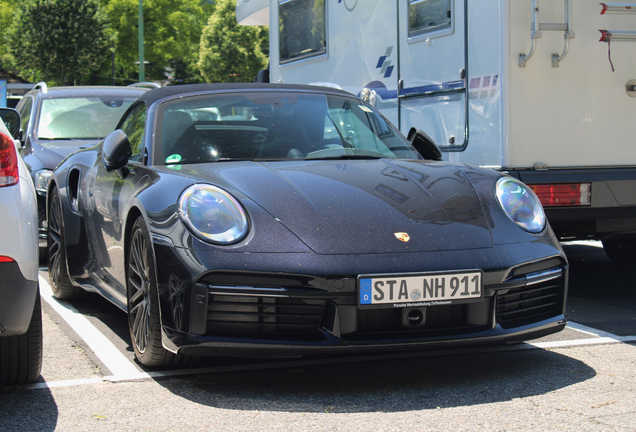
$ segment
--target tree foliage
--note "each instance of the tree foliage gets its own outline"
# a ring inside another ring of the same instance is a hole
[[[198,66],[202,74],[208,82],[253,82],[259,70],[263,69],[267,64],[267,57],[262,48],[268,46],[268,27],[244,26],[237,24],[235,12],[236,0],[217,0],[215,10],[203,31],[201,38]]]
[[[6,34],[9,53],[12,57],[13,64],[23,76],[31,78],[35,81],[43,80],[53,84],[69,85],[82,82],[90,72],[100,67],[107,55],[110,43],[106,31],[106,25],[99,11],[98,4],[93,0],[30,0],[19,4],[11,25]]]
[[[0,62],[4,66],[10,62],[10,58],[7,56],[8,52],[8,46],[4,39],[4,33],[10,26],[13,20],[15,11],[21,0],[0,0],[0,34],[2,35],[2,39],[0,39]]]
[[[127,85],[138,80],[138,16],[139,0],[0,0],[0,65],[32,81],[45,80],[51,84],[65,84],[78,83]],[[237,26],[235,15],[235,0],[143,0],[144,26],[144,50],[146,79],[152,81],[166,81],[171,70],[170,82],[175,83],[238,81],[253,81],[257,71],[265,66],[268,49],[268,27]]]
[[[214,1],[190,0],[143,0],[144,32],[144,60],[150,62],[145,67],[146,80],[166,81],[166,68],[170,67],[175,71],[173,81],[195,82],[197,73],[198,48],[202,30],[214,9]],[[115,40],[115,61],[118,84],[124,84],[137,80],[139,55],[138,0],[100,0]],[[106,69],[110,66],[111,62],[107,62]]]

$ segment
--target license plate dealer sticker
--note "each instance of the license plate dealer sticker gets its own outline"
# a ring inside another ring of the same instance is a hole
[[[474,301],[482,298],[483,293],[482,280],[482,272],[477,270],[463,272],[445,273],[435,273],[412,275],[366,275],[358,277],[359,295],[359,303],[361,307],[381,306],[386,307],[419,307],[463,303]]]

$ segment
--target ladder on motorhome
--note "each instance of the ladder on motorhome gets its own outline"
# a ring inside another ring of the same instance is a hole
[[[622,31],[600,30],[601,34],[600,42],[619,42],[623,41],[630,42],[636,42],[636,31]],[[616,3],[599,3],[602,7],[601,15],[610,14],[636,14],[636,4]]]
[[[601,35],[600,42],[604,42],[608,44],[608,58],[613,72],[615,70],[611,59],[610,46],[610,42],[636,42],[636,31],[621,31],[600,29]],[[636,14],[636,4],[618,3],[599,3],[602,7],[601,15],[610,14]],[[631,97],[636,97],[636,80],[630,80],[626,85],[627,94]]]
[[[542,35],[542,31],[564,31],[565,44],[563,52],[560,55],[556,53],[552,54],[552,67],[557,68],[560,62],[564,59],[568,52],[570,44],[570,40],[574,38],[575,34],[572,29],[571,14],[571,0],[564,0],[565,14],[565,23],[539,23],[539,11],[538,0],[532,0],[531,44],[530,50],[528,54],[522,53],[519,54],[519,67],[525,67],[527,63],[536,51],[538,40]]]

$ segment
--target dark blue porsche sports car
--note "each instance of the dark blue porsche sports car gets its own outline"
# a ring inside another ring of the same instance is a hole
[[[175,86],[147,91],[127,110],[115,131],[97,145],[71,154],[52,174],[47,194],[49,269],[52,287],[57,298],[71,298],[85,291],[97,292],[128,313],[131,337],[137,359],[144,365],[158,367],[183,364],[194,356],[299,356],[312,353],[372,350],[403,350],[527,340],[560,331],[566,324],[567,261],[535,195],[523,183],[496,171],[443,162],[439,150],[423,132],[413,129],[407,140],[369,104],[348,93],[328,88],[284,85],[235,84]]]

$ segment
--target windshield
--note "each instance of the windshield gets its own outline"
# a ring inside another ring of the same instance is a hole
[[[64,140],[81,139],[102,139],[115,129],[117,123],[126,110],[136,99],[135,97],[119,97],[88,97],[43,99],[37,130],[38,139]]]
[[[160,164],[176,164],[231,160],[343,159],[403,158],[414,159],[420,158],[407,140],[377,112],[356,98],[308,93],[276,92],[263,91],[238,94],[208,95],[181,99],[164,104],[159,110],[159,144],[156,148]]]

